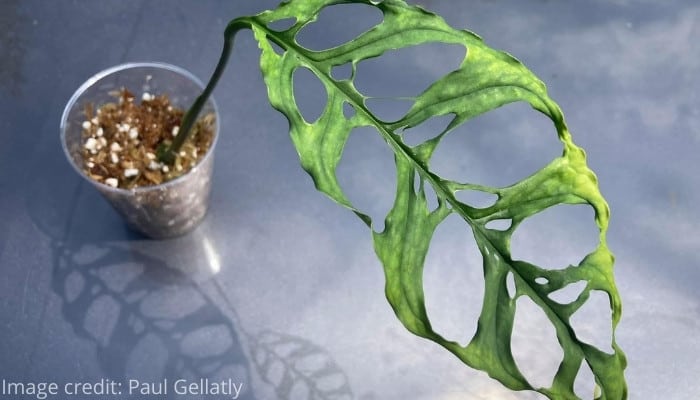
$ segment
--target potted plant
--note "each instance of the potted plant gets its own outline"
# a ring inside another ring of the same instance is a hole
[[[569,321],[588,299],[592,291],[603,291],[609,298],[613,331],[621,317],[621,302],[613,277],[613,256],[605,242],[610,210],[599,190],[594,173],[588,168],[584,151],[574,143],[558,104],[548,96],[545,85],[516,58],[487,46],[476,34],[450,27],[441,17],[400,0],[289,0],[273,10],[232,20],[225,30],[223,53],[209,82],[183,118],[177,142],[159,147],[158,160],[166,165],[173,162],[224,71],[237,31],[251,28],[261,50],[260,66],[272,106],[288,118],[291,138],[304,168],[313,179],[317,189],[353,212],[372,230],[375,251],[383,266],[386,279],[386,297],[406,329],[445,348],[464,363],[485,372],[512,390],[534,390],[552,399],[577,399],[573,384],[584,361],[591,368],[598,388],[595,398],[614,400],[626,399],[625,356],[612,337],[612,354],[579,339]],[[563,149],[562,154],[536,173],[509,187],[490,187],[444,179],[431,170],[430,161],[442,138],[468,119],[517,100],[526,102],[551,120]],[[483,259],[485,294],[477,331],[466,347],[446,339],[432,327],[425,306],[422,281],[423,265],[435,228],[450,214],[458,214],[473,233]],[[460,67],[437,80],[415,99],[407,114],[395,121],[383,121],[364,104],[367,98],[353,85],[355,67],[360,61],[380,56],[386,51],[431,42],[458,44],[466,47],[466,55]],[[511,257],[510,236],[525,219],[556,204],[587,204],[594,209],[600,240],[597,247],[577,264],[552,271]],[[367,126],[374,128],[394,153],[397,175],[395,204],[386,217],[383,232],[374,231],[371,218],[350,203],[334,175],[351,129]],[[527,296],[540,307],[553,325],[564,355],[550,387],[533,387],[521,374],[511,352],[511,338],[518,297]],[[320,51],[311,51],[298,44],[295,38],[302,28],[316,19],[323,9],[343,3],[357,3],[377,8],[383,15],[383,22],[343,45]],[[322,82],[328,96],[326,107],[317,121],[305,121],[293,94],[292,75],[299,68],[307,68]],[[414,147],[403,142],[403,131],[442,114],[454,116],[447,128]],[[457,200],[456,192],[472,190],[497,195],[496,203],[482,209]],[[578,281],[587,285],[574,301],[564,304],[551,299],[550,294]],[[350,64],[353,72],[348,79],[335,79],[331,74],[332,68]],[[429,209],[425,187],[430,186],[437,197],[437,209]],[[488,222],[508,219],[511,225],[505,230],[489,229]],[[278,31],[270,27],[273,23],[293,19],[292,26]],[[355,110],[350,117],[343,114],[344,106]],[[514,291],[508,291],[508,279],[514,282]]]
[[[202,104],[202,115],[197,124],[198,135],[182,135],[181,143],[189,142],[186,149],[178,148],[178,156],[168,163],[160,162],[156,156],[158,145],[176,141],[184,109],[190,105],[203,89],[203,84],[190,73],[178,67],[161,63],[128,63],[107,69],[88,79],[69,100],[61,119],[61,137],[66,156],[77,172],[95,186],[98,190],[125,219],[130,227],[152,238],[166,238],[181,235],[193,229],[206,216],[215,147],[219,131],[217,105],[211,98]]]

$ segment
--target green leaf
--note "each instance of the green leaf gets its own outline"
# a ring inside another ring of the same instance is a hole
[[[553,399],[577,399],[572,388],[582,362],[588,363],[602,392],[599,398],[613,400],[626,399],[627,390],[624,378],[625,356],[612,338],[613,353],[609,354],[578,339],[569,321],[595,289],[607,293],[612,311],[612,332],[621,318],[621,301],[613,280],[613,257],[604,240],[610,211],[599,191],[595,174],[586,166],[585,152],[574,144],[559,107],[548,95],[544,84],[514,57],[489,47],[475,34],[450,27],[439,16],[397,0],[372,1],[366,0],[293,0],[256,16],[236,19],[230,26],[250,25],[262,51],[261,66],[271,105],[285,115],[290,125],[290,134],[303,167],[312,178],[317,189],[354,212],[371,228],[371,218],[351,204],[338,183],[336,170],[350,132],[356,127],[373,126],[394,153],[397,172],[396,197],[382,232],[373,231],[375,250],[384,267],[386,279],[386,295],[398,318],[409,331],[439,344],[470,366],[484,371],[512,390],[535,390]],[[562,155],[531,176],[509,187],[497,188],[445,180],[431,171],[429,161],[442,138],[463,122],[508,103],[524,101],[551,119],[563,148]],[[425,305],[422,280],[424,262],[433,234],[440,223],[452,213],[458,214],[472,232],[482,255],[485,286],[483,306],[475,335],[466,346],[447,340],[432,329]],[[417,97],[411,109],[399,121],[387,122],[377,117],[366,106],[367,97],[356,89],[353,82],[355,68],[360,61],[379,56],[386,51],[433,42],[464,45],[467,53],[459,68],[436,81]],[[600,238],[597,248],[579,263],[560,270],[549,270],[511,257],[510,242],[513,233],[524,219],[557,204],[589,204],[594,210]],[[510,349],[517,299],[526,295],[544,311],[554,328],[564,355],[551,387],[535,388],[522,376]],[[301,46],[295,39],[302,28],[316,19],[323,8],[344,3],[358,3],[379,9],[383,14],[383,22],[349,42],[323,51],[312,51]],[[318,78],[325,88],[328,98],[324,111],[316,121],[305,121],[293,95],[292,76],[298,68],[306,68]],[[439,115],[452,115],[453,119],[444,132],[416,146],[409,146],[402,140],[401,131]],[[498,195],[498,200],[490,207],[478,209],[458,201],[454,194],[461,190],[478,190]],[[547,297],[551,293],[579,280],[588,283],[582,294],[572,303],[560,304]],[[354,72],[350,79],[338,80],[331,76],[332,67],[351,63]],[[280,33],[270,28],[272,22],[295,17],[297,23]],[[486,223],[499,219],[512,219],[511,227],[504,231],[488,229]],[[430,185],[438,197],[437,209],[430,211],[426,199],[425,185]],[[507,292],[506,279],[510,272],[514,276],[516,292],[512,299]],[[351,118],[345,118],[343,111],[345,103],[356,111]],[[546,278],[546,284],[537,283],[537,278]],[[415,189],[414,180],[420,179],[420,187]],[[273,43],[282,50],[276,53]]]

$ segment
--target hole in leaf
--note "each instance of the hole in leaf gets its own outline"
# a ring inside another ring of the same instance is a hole
[[[267,371],[265,371],[265,379],[272,383],[274,385],[280,385],[282,382],[287,371],[287,368],[283,362],[279,360],[274,360],[270,365]]]
[[[595,386],[595,381],[594,376],[588,364],[584,361],[581,366],[574,382],[574,391],[576,395],[582,399],[594,398]]]
[[[285,52],[285,50],[273,41],[269,41],[270,44],[273,50],[278,56],[282,56]]]
[[[428,43],[420,45],[402,48],[385,52],[382,56],[363,60],[357,64],[355,86],[360,92],[369,96],[384,97],[413,97],[417,96],[444,75],[457,69],[463,60],[466,53],[464,46],[441,43]]]
[[[414,182],[413,187],[414,193],[418,194],[420,191],[422,180],[422,179],[418,173],[415,173],[414,176]]]
[[[181,352],[188,357],[197,358],[213,357],[224,353],[232,346],[232,339],[229,331],[226,326],[221,324],[217,325],[211,325],[202,327],[192,332],[190,332],[181,340],[180,344]]]
[[[331,71],[331,75],[334,79],[339,80],[346,80],[352,77],[352,63],[345,63],[345,64],[334,66]]]
[[[304,27],[296,37],[297,42],[308,49],[320,51],[338,46],[352,40],[381,22],[383,18],[382,12],[375,7],[359,4],[342,4],[324,8],[316,21]]]
[[[93,301],[87,310],[83,323],[83,327],[100,345],[107,345],[110,341],[118,323],[121,310],[120,305],[111,296],[103,295]]]
[[[556,337],[556,330],[545,314],[528,296],[522,296],[517,299],[517,304],[512,341],[512,353],[518,367],[524,376],[533,387],[550,387],[563,356],[563,352]]]
[[[455,116],[449,115],[436,116],[431,118],[419,125],[402,131],[402,137],[405,143],[411,146],[416,146],[436,136],[442,132],[452,120]]]
[[[544,115],[535,111],[527,104],[521,102],[509,104],[478,116],[456,128],[444,137],[437,149],[432,161],[433,170],[443,178],[495,187],[503,187],[511,185],[529,176],[549,164],[552,160],[561,155],[562,148],[551,121]]]
[[[293,76],[293,82],[294,96],[298,107],[305,120],[309,123],[315,122],[321,115],[327,104],[327,94],[325,89],[317,77],[307,68],[297,68]]]
[[[336,172],[339,184],[348,198],[354,206],[371,217],[376,231],[382,232],[384,224],[384,220],[392,206],[395,197],[396,181],[396,169],[392,152],[375,129],[365,127],[354,129],[351,133],[345,147],[344,153]]]
[[[321,370],[327,365],[329,361],[327,357],[320,353],[316,353],[309,356],[299,359],[294,363],[296,367],[300,370],[307,371]]]
[[[355,109],[353,106],[346,102],[344,102],[343,105],[343,113],[346,119],[350,119],[354,117],[355,113],[356,115]]]
[[[450,214],[437,228],[426,257],[424,273],[424,284],[426,307],[431,324],[436,331],[448,339],[464,344],[471,340],[476,330],[484,296],[482,258],[471,231],[457,214]]]
[[[612,337],[612,313],[610,307],[608,295],[604,292],[597,290],[590,291],[590,298],[585,302],[581,308],[572,315],[570,322],[577,336],[580,340],[596,347],[602,351],[612,354],[613,350],[611,345]]]
[[[287,18],[274,21],[268,24],[268,27],[273,30],[280,32],[286,31],[295,25],[297,21],[297,19],[293,17],[289,18]]]
[[[554,291],[549,294],[548,297],[553,300],[561,304],[568,304],[576,300],[586,287],[588,283],[585,281],[579,281],[567,285],[560,289]]]
[[[485,226],[486,228],[494,230],[505,231],[507,230],[511,227],[512,221],[511,219],[495,219],[497,220],[492,220],[488,222]]]
[[[341,373],[329,373],[332,369],[328,368],[330,371],[326,370],[317,371],[319,376],[315,379],[317,384],[317,388],[322,391],[329,392],[333,390],[340,388],[346,383],[344,375]]]
[[[515,298],[516,292],[516,286],[514,276],[512,272],[507,273],[506,281],[506,285],[509,297],[512,299]]]
[[[563,269],[570,265],[576,265],[589,253],[595,249],[598,243],[598,230],[594,220],[594,212],[590,206],[574,205],[558,205],[547,209],[524,220],[514,232],[511,243],[511,249],[514,259],[521,259],[547,269]]]
[[[460,190],[455,193],[455,197],[461,202],[475,208],[486,208],[491,206],[495,204],[498,199],[498,195],[491,193],[481,191],[477,190]]]
[[[294,399],[303,399],[310,398],[310,391],[307,384],[303,380],[299,380],[301,381],[291,383],[293,384],[292,389],[289,393],[291,394],[289,398]]]
[[[167,369],[168,362],[171,360],[171,350],[158,335],[154,333],[146,333],[136,338],[136,342],[131,349],[123,354],[126,360],[124,367],[126,373],[132,376],[139,376],[139,379],[155,379],[160,380],[163,378],[160,372]]]
[[[282,342],[275,345],[275,353],[281,357],[290,357],[291,354],[300,349],[299,343],[290,341],[291,342]]]
[[[545,277],[537,277],[535,280],[535,282],[541,285],[546,285],[548,282],[549,284],[549,279]]]
[[[432,185],[428,183],[424,184],[424,189],[426,198],[427,206],[430,211],[433,211],[437,209],[439,205],[438,202],[437,195]]]
[[[372,98],[366,100],[366,107],[377,117],[383,121],[388,122],[392,122],[401,118],[405,115],[412,105],[412,100],[404,100]]]

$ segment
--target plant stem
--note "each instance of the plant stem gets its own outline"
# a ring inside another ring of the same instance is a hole
[[[187,111],[184,116],[179,130],[173,141],[169,146],[165,145],[161,145],[156,153],[159,161],[172,165],[181,147],[190,135],[194,124],[204,105],[218,83],[219,80],[224,71],[230,57],[233,47],[235,34],[242,29],[251,27],[251,23],[248,18],[238,18],[230,22],[224,32],[224,46],[218,63],[210,79],[202,93],[198,96],[192,105]]]

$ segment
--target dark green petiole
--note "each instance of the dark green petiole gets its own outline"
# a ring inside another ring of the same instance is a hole
[[[220,78],[226,67],[233,48],[236,33],[242,29],[246,28],[250,29],[252,24],[248,17],[234,19],[228,25],[224,33],[224,44],[221,56],[213,73],[203,92],[198,96],[192,105],[187,111],[184,116],[178,134],[170,145],[161,144],[157,151],[157,157],[161,162],[172,165],[181,147],[190,135],[194,124],[204,105],[217,85]]]

